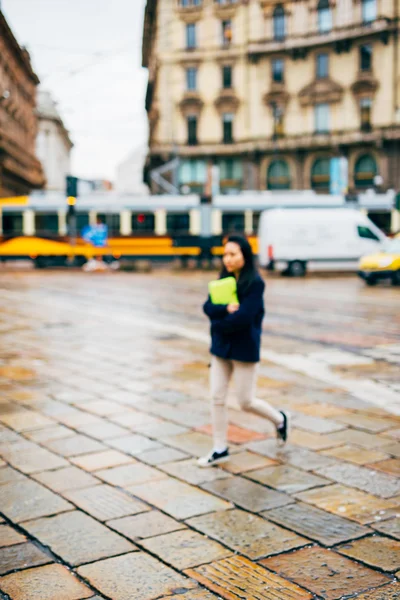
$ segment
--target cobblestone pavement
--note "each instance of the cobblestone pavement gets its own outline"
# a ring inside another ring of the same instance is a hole
[[[55,272],[1,273],[0,291],[0,598],[16,600],[105,600],[284,600],[358,598],[362,600],[400,600],[400,379],[399,375],[400,345],[399,289],[380,287],[369,289],[353,278],[292,280],[272,279],[267,288],[267,308],[258,396],[292,412],[294,425],[290,442],[283,450],[277,446],[271,426],[261,418],[238,411],[234,396],[229,398],[232,459],[218,468],[197,469],[196,458],[209,450],[211,444],[208,399],[208,332],[200,307],[210,274],[90,274]]]

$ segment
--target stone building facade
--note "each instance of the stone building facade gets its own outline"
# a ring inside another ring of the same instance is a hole
[[[181,158],[178,183],[200,193],[209,192],[210,165],[218,165],[222,193],[245,189],[311,189],[325,193],[331,189],[331,158],[345,156],[348,173],[348,191],[362,192],[379,182],[382,190],[400,187],[400,60],[398,30],[400,0],[147,0],[144,25],[143,64],[150,72],[146,101],[150,129],[147,173],[177,155]]]
[[[35,154],[35,146],[37,130],[36,99],[36,87],[39,81],[32,69],[28,52],[20,47],[0,10],[0,197],[16,196],[28,194],[32,189],[44,187],[45,179],[41,165]]]

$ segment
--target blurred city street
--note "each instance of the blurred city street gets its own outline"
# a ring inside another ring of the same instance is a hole
[[[265,319],[258,396],[292,413],[292,435],[285,449],[278,446],[271,425],[263,419],[238,410],[234,394],[229,398],[231,459],[209,470],[196,467],[196,459],[209,451],[212,445],[208,385],[209,343],[208,322],[201,309],[212,273],[156,271],[151,274],[18,271],[3,270],[0,290],[0,598],[16,600],[159,600],[290,600],[356,598],[363,600],[394,600],[400,594],[400,470],[400,321],[398,288],[387,286],[367,287],[355,277],[267,278]]]

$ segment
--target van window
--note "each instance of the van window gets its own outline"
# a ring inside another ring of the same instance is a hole
[[[376,241],[380,241],[379,237],[374,233],[367,227],[363,226],[358,226],[357,228],[359,237],[367,239],[375,240]]]

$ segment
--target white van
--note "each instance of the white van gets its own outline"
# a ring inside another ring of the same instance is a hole
[[[295,276],[303,276],[307,271],[328,270],[357,271],[359,258],[363,255],[378,251],[386,237],[363,212],[350,208],[295,208],[264,210],[260,217],[258,237],[260,266]]]

